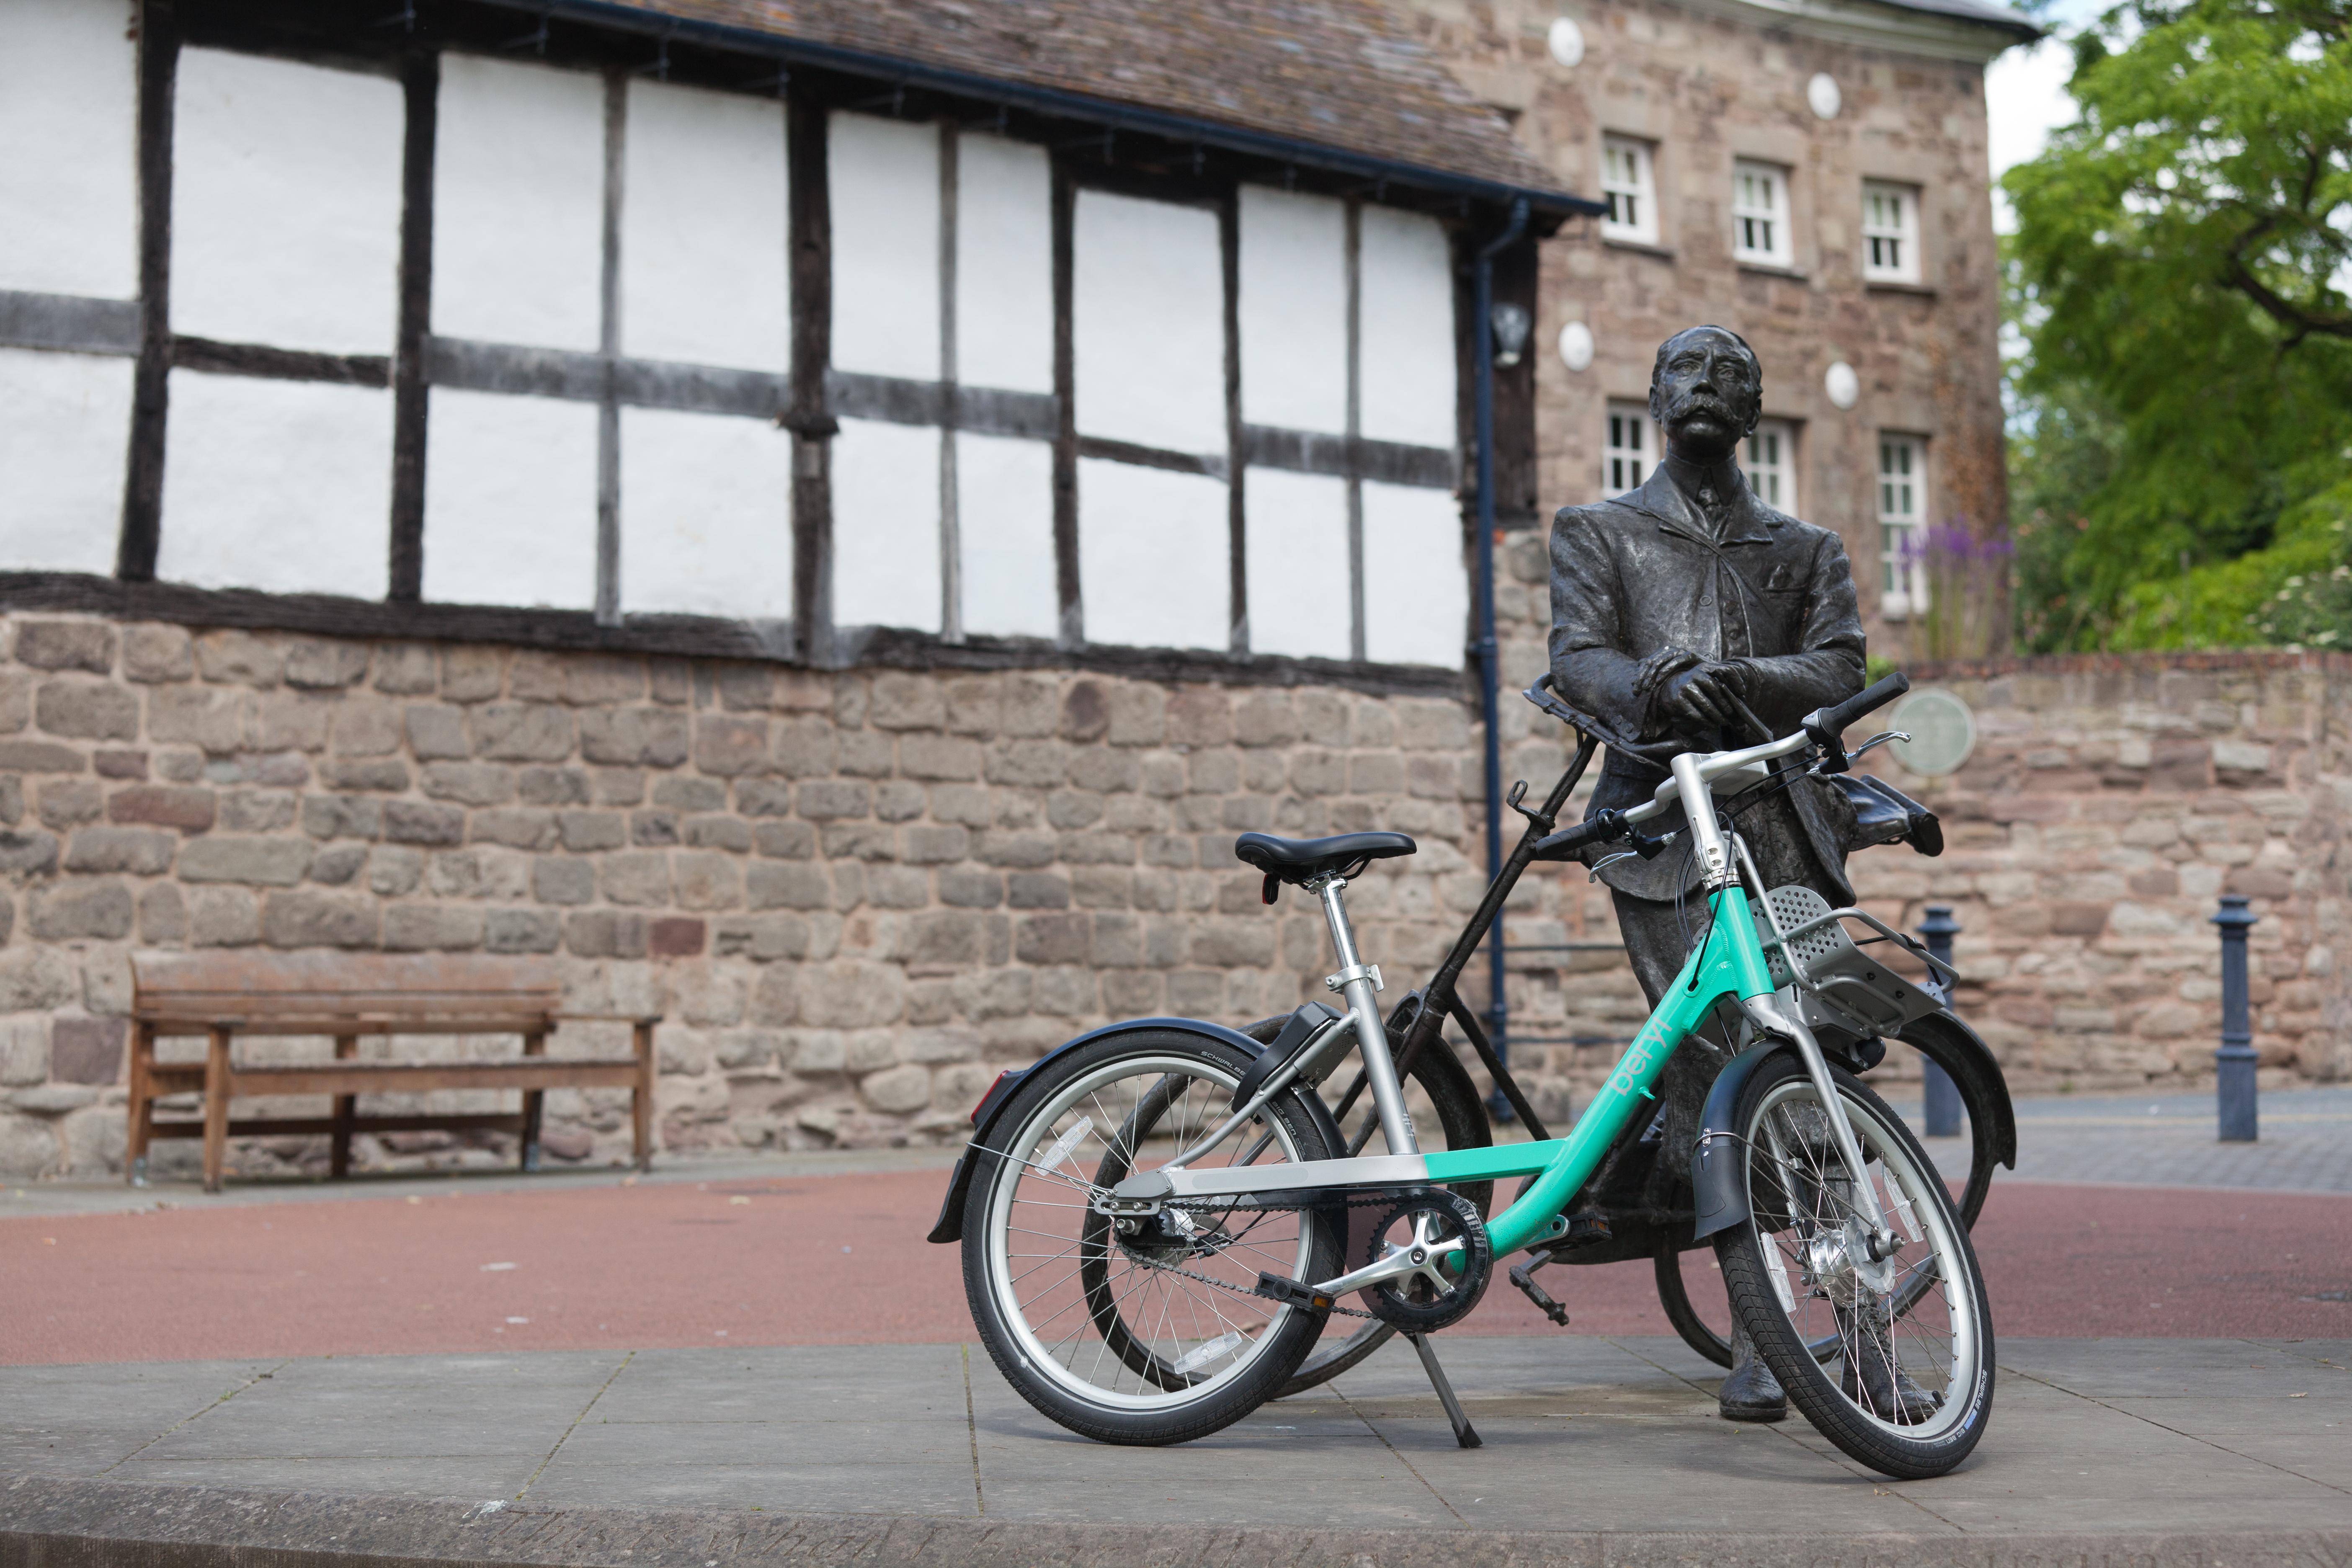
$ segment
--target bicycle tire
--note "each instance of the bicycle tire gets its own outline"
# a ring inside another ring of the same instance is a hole
[[[1680,1264],[1680,1252],[1707,1246],[1702,1242],[1681,1247],[1671,1239],[1662,1242],[1653,1259],[1656,1287],[1668,1321],[1687,1346],[1713,1364],[1728,1369],[1733,1362],[1730,1342],[1720,1335],[1697,1314],[1688,1296]],[[1974,1102],[1964,1080],[1956,1079],[1963,1102],[1971,1146],[1971,1163],[1969,1178],[1956,1206],[1963,1226],[1972,1230],[1986,1200],[1998,1162],[1993,1147],[1996,1120],[1990,1110]],[[1814,1346],[1817,1354],[1826,1353],[1824,1345]],[[1908,1303],[1898,1305],[1898,1312],[1908,1310]]]
[[[1900,1116],[1850,1072],[1832,1067],[1831,1083],[1864,1154],[1862,1172],[1850,1170],[1826,1129],[1819,1095],[1801,1063],[1784,1054],[1766,1060],[1742,1087],[1732,1129],[1750,1205],[1750,1215],[1714,1237],[1734,1310],[1792,1404],[1822,1436],[1853,1459],[1897,1479],[1945,1475],[1967,1458],[1988,1427],[1995,1384],[1995,1337],[1982,1269],[1940,1173]],[[1864,1248],[1867,1228],[1850,1193],[1857,1178],[1876,1188],[1897,1248],[1881,1261]],[[1874,1272],[1930,1279],[1931,1292],[1900,1325],[1886,1314],[1891,1298]],[[1811,1349],[1815,1329],[1826,1324],[1842,1339],[1841,1372],[1834,1376]]]

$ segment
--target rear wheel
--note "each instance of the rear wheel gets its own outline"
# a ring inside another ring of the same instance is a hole
[[[1964,1225],[1935,1166],[1896,1113],[1850,1073],[1832,1068],[1832,1080],[1862,1155],[1863,1169],[1852,1170],[1836,1150],[1826,1109],[1801,1061],[1783,1053],[1764,1061],[1743,1087],[1733,1121],[1751,1214],[1715,1237],[1731,1304],[1771,1370],[1806,1418],[1850,1457],[1895,1478],[1916,1479],[1945,1474],[1967,1457],[1985,1430],[1994,1384],[1993,1334],[1982,1278]],[[1892,1252],[1876,1258],[1860,1194],[1866,1184],[1894,1233]],[[1825,1360],[1812,1347],[1825,1338],[1835,1347]]]
[[[980,1335],[1004,1377],[1043,1414],[1080,1435],[1119,1444],[1169,1444],[1207,1436],[1245,1415],[1281,1388],[1319,1334],[1325,1316],[1252,1294],[1260,1271],[1313,1281],[1343,1272],[1340,1229],[1310,1211],[1171,1205],[1154,1216],[1114,1219],[1095,1211],[1094,1201],[1132,1171],[1162,1165],[1230,1115],[1233,1089],[1250,1059],[1241,1048],[1178,1030],[1149,1030],[1112,1037],[1074,1052],[1024,1083],[998,1121],[965,1204],[963,1260],[967,1295]],[[1272,1167],[1331,1158],[1324,1119],[1295,1094],[1282,1094],[1192,1168]]]

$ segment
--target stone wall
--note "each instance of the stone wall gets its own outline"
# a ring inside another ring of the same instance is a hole
[[[1172,685],[1074,673],[819,673],[767,666],[312,638],[94,619],[15,616],[0,634],[0,1170],[19,1176],[119,1168],[129,953],[140,948],[336,948],[554,954],[576,1009],[663,1011],[660,1137],[668,1150],[946,1140],[994,1073],[1096,1022],[1171,1011],[1239,1022],[1294,1005],[1330,970],[1320,924],[1305,900],[1266,910],[1230,847],[1241,829],[1310,834],[1376,826],[1415,833],[1423,852],[1365,879],[1354,897],[1367,949],[1393,973],[1431,963],[1477,888],[1463,795],[1480,787],[1465,702],[1340,691]],[[626,1146],[616,1097],[551,1095],[549,1152],[601,1161]],[[502,1153],[394,1134],[359,1151],[365,1162],[486,1163]],[[237,1170],[316,1166],[322,1142],[295,1138],[240,1145]],[[193,1160],[192,1142],[159,1144],[159,1163]],[[557,1046],[609,1044],[584,1026]],[[256,1051],[324,1048],[257,1041]]]
[[[1957,904],[1962,1010],[1999,1047],[2012,1082],[2029,1088],[2188,1087],[2210,1079],[2219,1027],[2219,948],[2210,920],[2222,893],[2246,894],[2261,921],[2251,932],[2250,973],[2256,1039],[2265,1081],[2340,1081],[2352,1075],[2343,811],[2352,797],[2352,762],[2343,724],[2352,693],[2352,660],[2331,653],[2043,658],[1916,668],[1916,676],[1954,689],[1975,708],[1980,738],[1969,764],[1947,781],[1912,779],[1888,763],[1882,771],[1942,813],[1950,847],[1938,861],[1873,851],[1856,859],[1857,890],[1888,919],[1899,910],[1912,925],[1929,898]]]
[[[1331,963],[1318,918],[1295,895],[1270,910],[1230,852],[1236,831],[1407,830],[1422,852],[1376,868],[1350,895],[1366,952],[1389,975],[1391,1002],[1436,963],[1483,885],[1475,703],[1343,689],[1172,684],[1078,672],[814,672],[769,666],[317,638],[22,616],[0,623],[0,1164],[13,1177],[119,1171],[131,952],[235,946],[551,953],[581,1011],[661,1010],[660,1140],[668,1151],[950,1141],[990,1078],[1093,1023],[1169,1011],[1239,1024],[1318,995]],[[2347,659],[2284,654],[2052,660],[1926,669],[1976,705],[1983,738],[1968,769],[1943,782],[1893,777],[1944,812],[1951,849],[1938,861],[1883,848],[1856,858],[1856,885],[1885,918],[1915,927],[1928,900],[1958,905],[1964,1012],[1992,1039],[2020,1089],[2192,1085],[2208,1077],[2219,1014],[2213,898],[2235,890],[2254,898],[2257,1039],[2273,1082],[2352,1076],[2352,1016],[2336,956],[2346,901],[2339,844]],[[1620,957],[1590,950],[1515,959],[1513,1031],[1592,1043],[1520,1045],[1514,1059],[1554,1117],[1598,1080],[1644,1010]],[[1611,942],[1607,899],[1577,868],[1540,867],[1525,880],[1509,917],[1514,944]],[[1540,542],[1522,536],[1501,555],[1507,674],[1522,681],[1541,669]],[[548,1152],[559,1161],[607,1161],[627,1146],[622,1102],[605,1092],[551,1095]],[[511,1157],[501,1139],[389,1135],[359,1150],[375,1166],[486,1163]],[[1554,729],[1506,692],[1506,766],[1541,796],[1564,755]],[[318,1168],[323,1140],[244,1141],[232,1168],[250,1173]],[[417,1042],[403,1050],[509,1051],[512,1042]],[[557,1049],[619,1044],[579,1025]],[[193,1141],[159,1144],[159,1165],[194,1161]],[[321,1052],[324,1042],[255,1042],[257,1052]]]

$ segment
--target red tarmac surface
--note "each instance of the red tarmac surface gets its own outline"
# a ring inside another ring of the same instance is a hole
[[[467,1192],[457,1182],[443,1194],[0,1220],[0,1364],[726,1344],[934,1342],[971,1338],[956,1248],[925,1244],[947,1174],[928,1171],[541,1191]],[[2340,1337],[2352,1334],[2352,1196],[2047,1185],[1997,1183],[1976,1234],[2002,1336]],[[1668,1333],[1647,1263],[1546,1270],[1542,1281],[1574,1314],[1574,1331],[1606,1334]],[[1557,1333],[1500,1278],[1461,1333]],[[1706,1252],[1686,1258],[1703,1312],[1713,1277]]]

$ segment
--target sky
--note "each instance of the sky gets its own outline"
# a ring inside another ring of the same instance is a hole
[[[2041,153],[2050,132],[2075,119],[2075,106],[2064,88],[2072,68],[2072,52],[2054,36],[2030,49],[2016,47],[1996,58],[1986,71],[1991,175],[1996,182],[2011,167]],[[2059,0],[2041,20],[2053,32],[2069,35],[2097,16],[2104,6],[2095,0]],[[2013,230],[2013,216],[1997,184],[1993,195],[1996,226],[2004,233]]]

